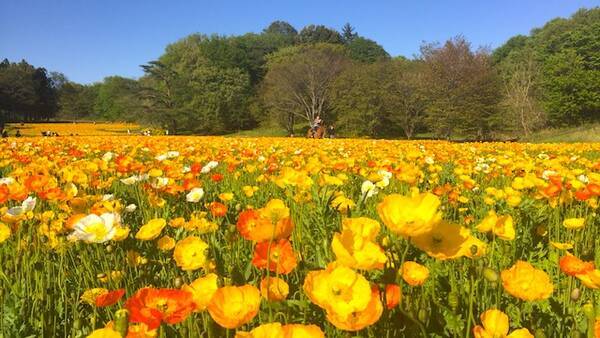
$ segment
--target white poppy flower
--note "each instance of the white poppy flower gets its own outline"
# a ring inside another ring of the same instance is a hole
[[[102,243],[111,240],[114,236],[116,232],[116,228],[119,224],[120,218],[118,214],[110,213],[105,213],[99,216],[94,214],[88,215],[77,221],[74,225],[74,230],[68,237],[69,240],[82,240],[88,243]]]
[[[186,200],[189,202],[195,203],[199,201],[204,195],[204,190],[201,188],[195,187],[197,188],[193,188],[186,196]]]
[[[363,198],[368,198],[378,193],[378,190],[374,183],[368,180],[367,180],[362,183],[361,188],[361,192],[363,196]]]

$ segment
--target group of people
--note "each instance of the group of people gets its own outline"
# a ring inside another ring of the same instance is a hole
[[[323,121],[319,115],[315,118],[315,119],[311,124],[310,128],[311,132],[310,134],[312,138],[320,138],[316,136],[319,135],[318,131],[324,125]],[[320,136],[321,137],[335,138],[335,128],[333,124],[330,124],[323,132]]]
[[[42,136],[47,137],[53,137],[58,136],[60,135],[56,132],[52,131],[42,131],[41,134]]]

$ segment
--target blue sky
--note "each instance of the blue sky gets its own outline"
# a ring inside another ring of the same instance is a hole
[[[365,1],[330,1],[240,0],[236,1],[98,0],[0,0],[0,59],[7,58],[12,61],[24,59],[36,66],[44,66],[49,70],[62,72],[71,80],[82,83],[92,83],[110,75],[137,77],[143,75],[139,66],[162,55],[166,45],[194,32],[230,35],[260,31],[274,20],[287,20],[299,30],[309,23],[322,24],[339,29],[345,22],[350,22],[360,34],[377,41],[392,55],[411,56],[417,52],[422,41],[442,41],[461,33],[476,46],[483,45],[495,48],[515,34],[528,34],[530,30],[555,17],[567,17],[582,7],[589,8],[600,5],[600,1],[584,0],[465,0]]]

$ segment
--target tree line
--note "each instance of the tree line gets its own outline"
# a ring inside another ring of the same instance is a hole
[[[600,8],[580,10],[568,19],[555,19],[523,36],[513,37],[497,49],[475,48],[462,36],[453,37],[443,43],[424,43],[414,58],[392,57],[376,42],[358,34],[349,23],[339,31],[320,25],[309,25],[298,31],[291,24],[281,21],[273,22],[259,34],[251,33],[235,36],[193,34],[167,46],[162,56],[142,66],[145,74],[137,80],[112,76],[90,86],[73,83],[57,73],[49,73],[24,63],[3,62],[0,68],[0,109],[7,119],[45,119],[49,118],[133,121],[156,125],[179,134],[220,134],[255,128],[260,125],[279,125],[291,134],[304,131],[308,123],[319,116],[328,124],[335,124],[338,133],[348,136],[389,137],[414,137],[422,134],[439,138],[463,137],[473,139],[490,139],[509,133],[525,136],[540,128],[566,126],[600,121]]]

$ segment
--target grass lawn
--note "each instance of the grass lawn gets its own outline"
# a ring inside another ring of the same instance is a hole
[[[543,143],[576,142],[600,142],[600,124],[593,124],[584,126],[556,129],[547,129],[539,131],[527,138],[523,138],[518,141],[522,142]],[[287,137],[286,131],[279,127],[268,126],[270,127],[260,127],[252,130],[242,131],[226,135],[226,137]],[[297,137],[303,137],[307,127],[306,125],[295,127]],[[433,139],[433,134],[429,133],[416,134],[414,139]],[[466,137],[457,136],[452,139],[461,140]],[[339,135],[339,137],[344,137],[344,135]]]
[[[592,124],[576,127],[556,129],[549,129],[540,131],[528,138],[523,140],[537,143],[552,142],[600,142],[600,124]]]

